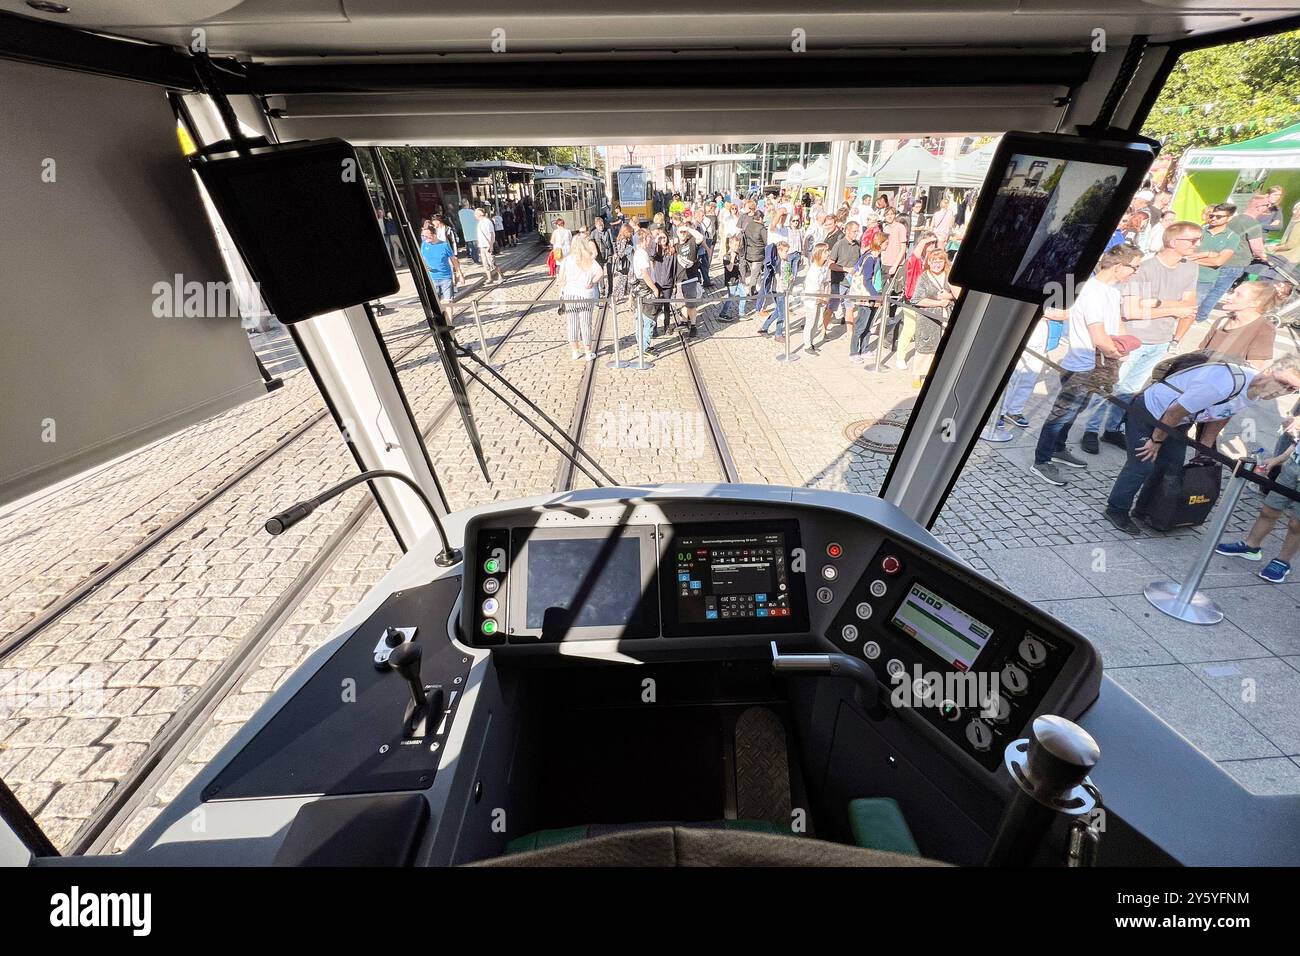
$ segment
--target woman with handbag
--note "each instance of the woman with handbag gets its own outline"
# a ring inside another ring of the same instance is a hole
[[[592,314],[604,271],[596,260],[594,246],[590,239],[576,236],[571,242],[570,251],[561,262],[558,275],[562,289],[562,308],[567,319],[568,339],[573,361],[584,357],[589,363],[596,358],[592,345]]]
[[[944,325],[951,313],[959,291],[947,281],[950,265],[946,251],[935,248],[926,257],[926,270],[918,278],[910,300],[916,308],[915,355],[912,366],[912,388],[919,388],[929,370],[942,335]]]

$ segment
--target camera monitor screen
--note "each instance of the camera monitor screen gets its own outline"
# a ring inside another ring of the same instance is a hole
[[[356,154],[348,143],[337,139],[252,148],[251,154],[196,158],[194,166],[267,304],[280,322],[291,323],[396,293],[398,282]]]
[[[951,279],[956,286],[1042,303],[1058,290],[1080,284],[1087,279],[1153,159],[1151,148],[1141,144],[1090,141],[1079,137],[1044,134],[1010,133],[1004,137],[991,164],[974,215],[955,260]]]

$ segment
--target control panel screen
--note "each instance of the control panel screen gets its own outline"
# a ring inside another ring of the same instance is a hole
[[[968,671],[993,634],[993,629],[920,584],[913,583],[892,620],[895,626],[936,653],[961,671]]]
[[[639,541],[633,538],[619,538],[612,541],[596,538],[535,540],[529,544],[525,625],[529,628],[543,628],[547,612],[573,616],[567,622],[569,627],[597,627],[626,625],[632,622],[642,601],[642,573]]]
[[[676,567],[675,579],[679,622],[790,617],[791,611],[790,586],[786,569],[785,535],[780,532],[754,534],[681,537],[674,542]]]
[[[728,525],[677,526],[665,550],[661,567],[665,633],[683,635],[794,633],[808,629],[808,618],[805,574],[791,571],[792,556],[800,541],[796,522],[739,522]]]

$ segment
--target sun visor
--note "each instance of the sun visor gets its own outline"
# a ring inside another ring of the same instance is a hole
[[[177,140],[177,124],[163,91],[149,85],[29,64],[0,60],[0,128],[4,129],[5,188],[0,191],[0,219],[5,233],[0,278],[4,347],[0,349],[0,393],[5,407],[0,426],[0,502],[11,500],[266,393],[207,215]]]
[[[294,93],[269,98],[274,127],[281,138],[341,137],[358,145],[401,143],[415,145],[524,145],[553,142],[581,144],[732,141],[899,137],[985,133],[1017,128],[1054,128],[1060,117],[1068,86],[1046,83],[996,86],[909,87],[817,90],[780,88],[743,91],[701,88],[685,97],[673,89],[602,89],[598,91],[510,90],[458,90],[453,94],[416,92]]]

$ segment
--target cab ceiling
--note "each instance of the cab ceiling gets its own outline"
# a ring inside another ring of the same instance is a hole
[[[490,53],[494,39],[509,52],[633,53],[639,51],[708,50],[712,51],[789,50],[795,30],[802,30],[809,52],[895,47],[970,48],[1090,49],[1100,29],[1109,45],[1123,44],[1134,34],[1145,34],[1154,41],[1171,40],[1293,14],[1296,0],[948,0],[900,0],[891,7],[848,11],[844,0],[751,0],[702,4],[697,0],[658,0],[651,4],[613,4],[580,0],[475,0],[461,8],[417,0],[64,0],[70,11],[62,15],[34,10],[22,0],[0,0],[0,9],[95,31],[189,47],[199,27],[209,52],[244,56],[265,61],[310,57],[365,58]]]

